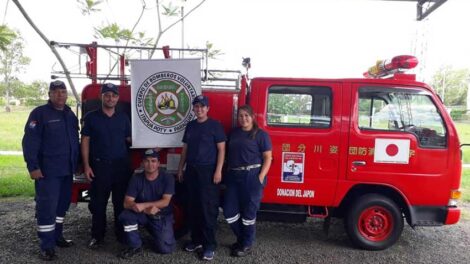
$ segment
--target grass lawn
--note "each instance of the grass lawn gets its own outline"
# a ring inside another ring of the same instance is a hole
[[[470,169],[464,169],[462,175],[461,182],[462,200],[468,202],[470,202]]]
[[[2,156],[0,158],[0,197],[23,196],[30,196],[34,195],[34,183],[30,178],[28,173],[22,156]],[[33,107],[26,108],[22,107],[13,107],[11,112],[8,113],[0,109],[0,150],[15,151],[21,151],[21,141],[24,134],[24,126],[29,115]]]
[[[0,111],[0,150],[21,151],[21,141],[24,134],[24,127],[30,112],[31,112],[32,108],[26,108],[16,109],[16,108],[11,112]]]
[[[456,123],[456,125],[458,132],[461,145],[462,144],[470,144],[470,124],[468,123]],[[463,156],[463,163],[467,163],[466,164],[470,163],[470,146],[464,146],[463,148],[462,146]]]
[[[28,173],[22,156],[0,156],[0,197],[23,196],[34,196],[34,182],[30,178]]]

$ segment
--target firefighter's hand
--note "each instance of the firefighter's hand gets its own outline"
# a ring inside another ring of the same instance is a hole
[[[181,183],[181,181],[182,183],[184,179],[183,178],[183,172],[182,170],[178,170],[176,177],[176,180]]]
[[[132,210],[135,212],[140,213],[146,209],[144,204],[140,203],[136,203],[132,206]]]
[[[218,184],[220,183],[222,179],[222,175],[221,172],[217,172],[217,170],[214,174],[213,178],[213,182],[214,184]]]
[[[42,174],[42,173],[40,169],[38,169],[31,171],[30,174],[31,179],[36,180],[40,179],[44,177]]]
[[[92,169],[90,166],[84,166],[84,173],[86,177],[89,182],[92,182],[94,177],[95,177]]]
[[[154,206],[147,208],[144,210],[144,213],[150,215],[154,215],[160,212],[160,209],[158,207]]]

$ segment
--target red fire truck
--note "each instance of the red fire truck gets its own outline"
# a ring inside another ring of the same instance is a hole
[[[259,126],[271,136],[273,147],[273,162],[268,175],[259,218],[267,217],[302,221],[309,217],[324,218],[327,224],[331,217],[343,218],[347,233],[355,246],[370,250],[381,250],[393,245],[399,238],[404,227],[404,219],[411,227],[456,224],[461,215],[456,203],[460,197],[461,157],[460,144],[456,129],[444,105],[433,89],[424,83],[415,81],[415,76],[402,71],[416,66],[417,60],[411,56],[398,56],[389,61],[381,61],[364,74],[365,78],[345,79],[275,78],[256,78],[249,80],[244,76],[235,79],[236,89],[206,88],[201,91],[211,99],[210,117],[220,120],[227,132],[236,125],[236,111],[239,106],[249,104],[253,107]],[[97,49],[103,47],[94,43],[80,46],[88,53],[87,74],[93,81],[82,90],[82,114],[100,106],[100,88],[97,70]],[[129,112],[132,85],[128,84],[124,72],[126,61],[122,55],[119,79],[121,92],[120,107]],[[74,203],[82,199],[89,184],[78,179],[74,183]],[[183,200],[175,199],[175,217],[180,219],[175,228],[182,228],[184,219]],[[168,154],[179,155],[179,148],[162,149],[162,162],[165,167]],[[140,150],[133,150],[134,166],[139,167]],[[185,195],[177,190],[177,197]],[[201,75],[207,79],[207,70]],[[164,49],[168,58],[168,49]]]

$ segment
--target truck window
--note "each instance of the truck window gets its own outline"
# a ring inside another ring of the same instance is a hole
[[[422,90],[401,89],[368,87],[359,89],[358,122],[359,128],[363,130],[371,129],[382,130],[388,130],[400,132],[411,133],[416,136],[421,147],[442,148],[446,147],[447,139],[447,131],[441,116],[430,95]]]
[[[321,87],[305,86],[301,87],[297,86],[274,86],[269,88],[268,100],[267,119],[268,125],[277,126],[302,127],[325,128],[330,127],[331,121],[331,89],[328,87]]]

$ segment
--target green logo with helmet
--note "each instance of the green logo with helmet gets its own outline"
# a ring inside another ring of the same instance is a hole
[[[192,106],[192,101],[197,95],[197,91],[191,82],[186,78],[178,73],[165,71],[152,74],[141,84],[136,93],[136,101],[137,115],[146,127],[160,134],[173,134],[184,130],[186,124],[194,118],[194,114],[191,110]]]

